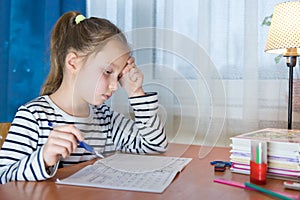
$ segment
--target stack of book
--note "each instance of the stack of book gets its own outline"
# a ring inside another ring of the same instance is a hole
[[[232,163],[231,170],[234,172],[246,174],[250,174],[251,145],[251,140],[256,140],[267,141],[268,151],[268,165],[267,176],[270,177],[288,179],[298,179],[299,181],[300,175],[300,130],[276,129],[270,128],[260,130],[239,135],[231,138],[232,143],[231,146],[231,154],[230,158]]]

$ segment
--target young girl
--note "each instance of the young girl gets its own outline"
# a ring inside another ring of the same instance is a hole
[[[144,93],[142,88],[143,74],[136,67],[124,36],[117,27],[107,20],[93,17],[88,19],[76,12],[68,12],[59,19],[53,30],[51,40],[51,70],[41,92],[41,96],[24,105],[19,108],[13,121],[7,137],[0,152],[0,169],[1,183],[16,180],[34,181],[43,180],[53,177],[57,170],[58,166],[65,166],[86,161],[97,157],[77,144],[83,140],[96,150],[106,156],[116,151],[135,153],[160,153],[166,151],[167,141],[163,125],[160,121],[157,114],[158,108],[158,99],[156,93]],[[118,82],[125,89],[129,97],[129,101],[135,114],[135,121],[126,118],[121,114],[114,111],[104,103],[118,89]]]

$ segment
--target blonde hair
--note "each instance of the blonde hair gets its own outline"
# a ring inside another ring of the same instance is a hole
[[[127,45],[126,39],[118,27],[117,27],[109,21],[105,19],[92,17],[87,19],[83,19],[78,23],[75,22],[76,17],[81,14],[78,12],[68,12],[59,18],[52,31],[50,46],[50,71],[46,80],[41,90],[41,95],[49,95],[55,92],[60,86],[62,82],[63,78],[64,69],[65,61],[67,55],[71,50],[85,54],[87,56],[93,53],[101,50],[101,46],[103,46],[105,41],[110,38],[117,35],[119,39]]]

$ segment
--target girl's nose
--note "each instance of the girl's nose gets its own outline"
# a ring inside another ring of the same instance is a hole
[[[111,81],[110,86],[109,84],[109,89],[113,91],[116,91],[118,88],[118,81]]]

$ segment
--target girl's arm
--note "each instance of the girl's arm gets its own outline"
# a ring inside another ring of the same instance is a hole
[[[135,121],[126,118],[121,114],[113,112],[112,117],[112,131],[114,143],[116,146],[116,150],[121,150],[122,152],[141,153],[161,153],[166,151],[167,145],[167,140],[164,128],[164,124],[161,122],[157,113],[158,111],[158,102],[157,93],[149,93],[142,96],[135,97],[129,98],[130,103],[133,109],[135,116]]]
[[[158,100],[157,93],[151,93],[145,94],[142,87],[144,76],[140,69],[136,68],[133,56],[128,59],[127,64],[122,72],[120,83],[127,93],[128,94],[130,103],[135,115],[135,121],[127,119],[122,115],[114,113],[112,116],[113,127],[112,128],[114,136],[113,138],[118,150],[126,152],[143,153],[158,153],[165,152],[167,147],[167,140],[164,127],[158,116]]]
[[[21,106],[16,114],[6,139],[0,151],[0,181],[2,184],[11,181],[16,180],[35,181],[40,180],[44,180],[51,177],[47,172],[44,165],[43,156],[43,145],[39,143],[39,129],[38,124],[32,113],[25,107]]]

